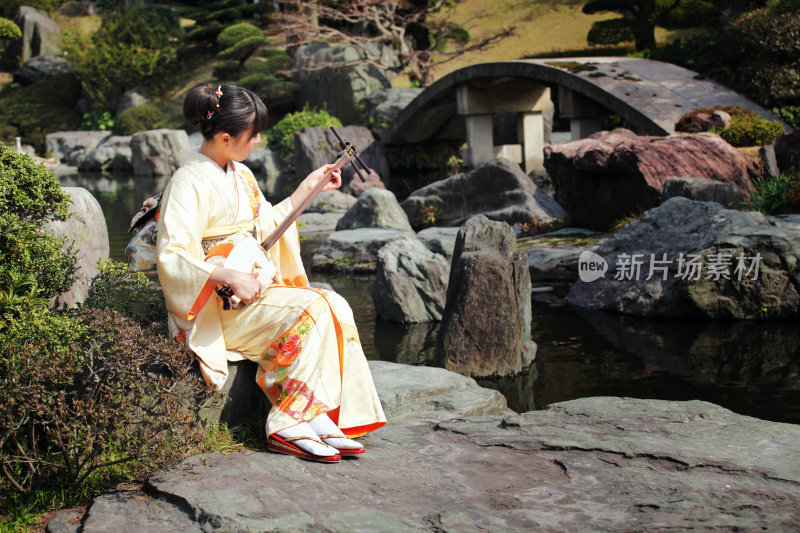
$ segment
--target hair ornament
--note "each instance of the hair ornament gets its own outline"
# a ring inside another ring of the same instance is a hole
[[[209,110],[207,113],[206,120],[211,120],[211,119],[213,116],[214,112]]]
[[[223,95],[223,93],[221,89],[221,85],[219,85],[215,92],[216,97],[217,95],[217,100],[216,107],[219,108],[220,106],[220,99]]]

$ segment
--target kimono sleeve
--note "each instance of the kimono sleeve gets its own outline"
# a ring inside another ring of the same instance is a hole
[[[159,216],[156,247],[159,279],[162,286],[168,310],[178,316],[191,320],[204,307],[215,286],[207,281],[215,266],[205,262],[201,244],[202,234],[208,222],[209,216],[209,209],[212,204],[211,192],[203,186],[201,180],[193,179],[192,172],[180,168],[173,177],[165,191]]]

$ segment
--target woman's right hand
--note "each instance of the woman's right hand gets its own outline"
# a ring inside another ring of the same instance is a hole
[[[248,304],[255,300],[260,296],[261,290],[261,283],[257,280],[258,275],[255,273],[247,273],[235,270],[217,267],[209,278],[209,281],[216,284],[228,285],[234,293],[244,304]]]

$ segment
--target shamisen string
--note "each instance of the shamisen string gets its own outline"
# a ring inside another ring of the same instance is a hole
[[[301,202],[296,206],[293,209],[286,218],[261,245],[265,250],[269,250],[280,238],[283,234],[295,221],[299,216],[311,203],[327,184],[330,180],[334,171],[339,170],[346,164],[356,155],[355,147],[348,143],[345,149],[339,153],[339,156],[332,168],[327,171],[315,186]]]

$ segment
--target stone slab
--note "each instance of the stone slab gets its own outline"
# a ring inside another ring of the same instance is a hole
[[[363,439],[367,454],[336,464],[309,463],[282,455],[251,451],[193,456],[174,468],[151,474],[144,489],[159,504],[175,506],[173,520],[188,516],[205,531],[535,531],[561,533],[567,531],[796,531],[800,514],[800,426],[775,423],[742,416],[709,403],[598,397],[553,404],[545,410],[513,415],[459,417],[436,423],[409,418],[407,423],[391,423]],[[124,508],[123,499],[100,497],[101,507],[115,516],[130,516],[132,528],[138,519]],[[142,530],[169,530],[169,521],[154,529],[154,522],[138,522]],[[100,514],[96,504],[90,510],[87,525]],[[131,509],[154,502],[140,499]],[[150,520],[153,515],[140,515],[139,520]]]

